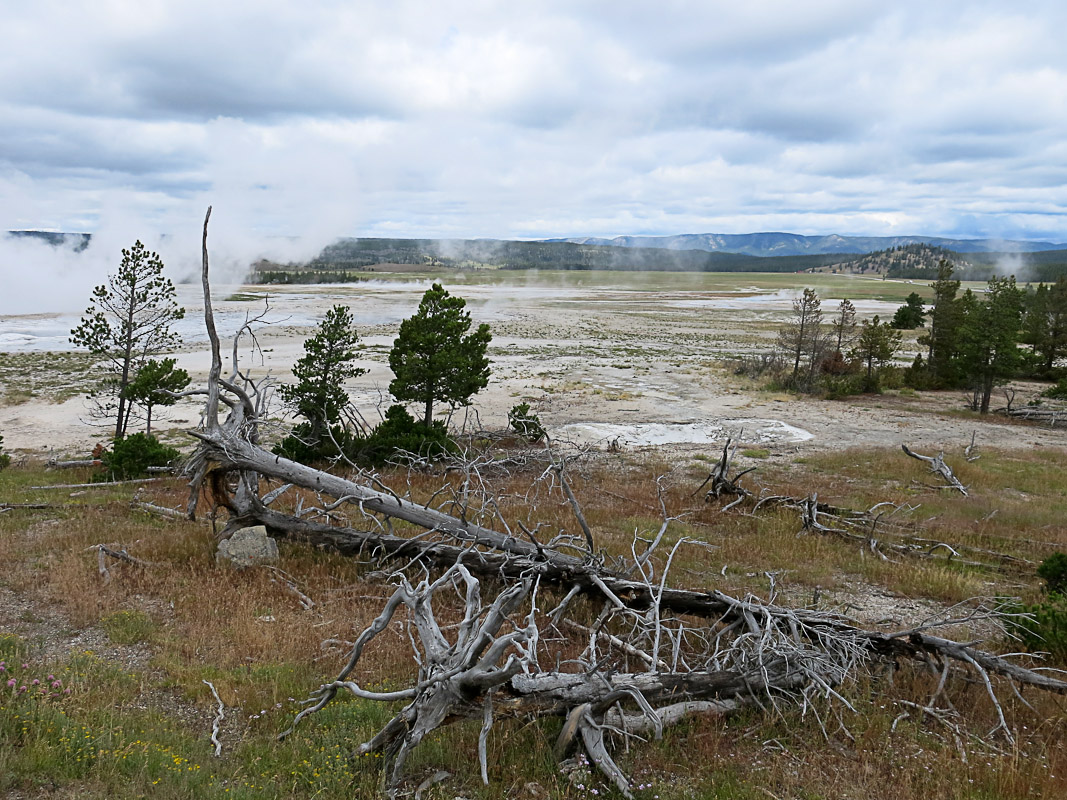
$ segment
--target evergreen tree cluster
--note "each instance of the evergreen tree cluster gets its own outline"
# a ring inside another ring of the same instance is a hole
[[[397,401],[418,403],[422,420],[416,421],[402,404],[393,404],[385,413],[382,422],[371,430],[354,415],[346,416],[349,399],[343,383],[367,372],[356,365],[358,337],[349,308],[339,305],[331,309],[315,334],[304,343],[305,354],[292,369],[297,383],[279,388],[279,393],[301,421],[274,452],[300,462],[344,458],[354,463],[379,465],[390,459],[434,459],[455,449],[444,422],[433,419],[434,404],[444,403],[452,407],[468,405],[472,396],[487,385],[490,369],[486,352],[492,335],[484,323],[471,331],[472,321],[464,300],[450,295],[440,284],[433,284],[423,297],[415,314],[403,322],[388,359],[395,377],[388,389]]]
[[[784,366],[777,381],[786,388],[807,392],[825,392],[831,395],[878,391],[887,379],[896,385],[925,389],[965,389],[970,393],[972,410],[988,413],[993,389],[1016,377],[1054,380],[1065,376],[1058,363],[1067,356],[1067,278],[1025,289],[1018,287],[1014,277],[991,277],[984,292],[963,291],[950,261],[942,260],[932,284],[933,300],[926,307],[918,293],[911,293],[889,323],[876,318],[856,323],[853,305],[845,299],[833,316],[829,330],[824,323],[820,300],[814,289],[807,289],[794,301],[792,317],[780,331],[776,345]],[[890,366],[902,345],[901,330],[927,329],[917,342],[923,349],[908,370]]]

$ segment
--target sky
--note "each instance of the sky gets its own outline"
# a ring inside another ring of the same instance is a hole
[[[0,0],[0,228],[94,232],[112,255],[135,238],[179,244],[195,261],[200,225],[208,203],[223,259],[305,257],[336,236],[374,236],[526,238],[788,231],[807,234],[902,235],[1067,240],[1067,3],[1053,2],[772,1],[488,0],[299,0],[134,0]]]

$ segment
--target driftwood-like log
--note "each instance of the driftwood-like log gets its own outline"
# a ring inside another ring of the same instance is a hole
[[[57,469],[82,467],[101,466],[103,462],[99,459],[80,459],[78,460],[49,460],[46,466],[50,469]]]
[[[925,456],[914,452],[905,444],[900,445],[904,453],[910,457],[928,463],[931,473],[939,475],[945,482],[944,486],[933,487],[941,489],[952,489],[957,490],[966,497],[968,493],[966,488],[954,474],[952,470],[944,461],[944,453],[940,451],[936,457]]]
[[[129,555],[125,548],[117,549],[105,544],[97,544],[86,549],[90,551],[96,551],[98,558],[98,570],[105,583],[110,583],[111,575],[106,560],[109,558],[142,567],[148,567],[153,566],[152,562],[145,561]]]
[[[1059,426],[1067,426],[1067,408],[1055,408],[1036,406],[1026,406],[1021,408],[1007,409],[1001,409],[997,411],[1011,418],[1046,424],[1050,429]]]
[[[170,519],[184,520],[188,518],[185,513],[179,510],[166,507],[142,501],[135,501],[131,503],[131,508],[162,517]]]
[[[97,482],[73,484],[58,484],[31,486],[30,489],[35,490],[87,489],[107,488],[117,486],[135,484],[141,484],[159,482],[165,479],[157,478],[140,478],[117,481]]]
[[[790,706],[818,712],[812,702],[817,695],[846,705],[836,688],[865,674],[867,662],[880,658],[943,665],[943,677],[956,670],[983,684],[1009,738],[993,678],[1067,694],[1067,682],[975,647],[935,636],[936,623],[893,633],[865,630],[844,616],[726,594],[667,587],[667,570],[683,539],[676,543],[653,581],[651,559],[670,521],[664,508],[664,526],[646,550],[612,571],[587,548],[579,558],[540,542],[521,524],[527,539],[514,536],[497,508],[495,520],[505,532],[399,497],[371,477],[353,481],[275,456],[258,446],[258,422],[266,399],[259,385],[238,370],[236,352],[230,377],[222,377],[220,347],[213,321],[208,273],[207,232],[210,208],[204,222],[203,273],[206,324],[212,348],[212,365],[198,447],[188,465],[191,515],[205,486],[232,512],[231,524],[259,521],[275,532],[353,554],[434,564],[442,569],[414,586],[402,571],[393,574],[399,585],[378,616],[358,637],[338,678],[318,689],[292,725],[323,708],[342,691],[365,699],[406,703],[358,752],[384,754],[386,790],[395,795],[407,757],[428,734],[459,718],[480,718],[479,758],[486,781],[486,739],[497,715],[556,716],[566,719],[558,750],[581,744],[599,770],[628,798],[630,786],[611,755],[610,738],[616,730],[659,732],[689,713],[728,713],[752,702],[778,714]],[[405,612],[419,669],[411,687],[375,693],[360,686],[357,669],[365,648]],[[263,477],[310,490],[322,497],[323,517],[330,520],[338,509],[358,512],[369,531],[309,520],[269,507],[278,490],[259,497]],[[568,599],[583,591],[603,603],[604,609],[594,626],[580,626],[591,647],[562,671],[557,646]],[[462,620],[456,626],[442,626],[433,607],[439,596],[462,601]],[[538,592],[551,585],[567,597],[547,615],[537,607]],[[944,624],[1005,618],[999,611],[976,610]],[[812,529],[829,528],[818,516],[825,511],[813,496],[806,503]],[[500,587],[491,603],[482,600],[479,576],[491,579]],[[395,534],[391,520],[400,520],[423,530],[410,538]],[[744,493],[729,476],[729,442],[720,461],[720,477]],[[635,658],[646,671],[631,671],[630,660]],[[220,405],[229,411],[220,421]]]
[[[729,474],[732,462],[737,450],[737,444],[732,445],[732,439],[728,438],[717,463],[704,481],[693,494],[695,495],[710,483],[710,487],[704,496],[706,502],[726,496],[736,497],[737,499],[723,507],[722,511],[729,510],[751,496],[751,492],[740,485],[740,479],[750,472],[754,471],[757,467],[751,467],[738,473],[731,478]]]

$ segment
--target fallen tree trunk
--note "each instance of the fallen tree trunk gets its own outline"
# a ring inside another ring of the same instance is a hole
[[[479,757],[486,781],[486,739],[497,714],[566,716],[558,748],[561,753],[580,741],[594,763],[627,798],[630,786],[607,748],[606,736],[619,724],[656,732],[690,713],[727,713],[751,702],[779,711],[786,702],[807,711],[816,695],[845,703],[834,688],[862,676],[870,659],[910,660],[942,666],[942,684],[952,669],[984,684],[1005,736],[1011,738],[991,676],[1053,692],[1067,693],[1067,683],[973,646],[932,635],[935,624],[891,633],[865,630],[843,616],[707,591],[667,587],[666,578],[678,541],[653,582],[650,559],[671,519],[667,516],[658,536],[630,566],[608,571],[591,551],[579,558],[540,543],[523,527],[528,539],[515,538],[500,515],[505,533],[406,499],[394,493],[314,469],[270,454],[258,445],[258,420],[264,398],[256,384],[237,370],[236,343],[231,377],[222,378],[220,348],[212,317],[206,241],[210,208],[204,224],[205,322],[213,348],[203,428],[193,434],[200,443],[189,463],[191,516],[204,486],[232,511],[231,525],[258,521],[275,532],[353,554],[433,563],[444,571],[414,587],[402,571],[393,574],[400,584],[376,619],[358,637],[337,679],[318,688],[292,725],[324,708],[342,690],[364,699],[407,703],[359,752],[384,754],[386,789],[395,795],[407,757],[427,735],[457,719],[482,716]],[[361,688],[355,672],[366,646],[392,623],[399,610],[407,609],[409,630],[419,668],[414,685],[389,693]],[[269,508],[278,491],[259,497],[259,484],[264,476],[334,498],[324,509],[355,508],[375,530],[367,531],[316,522]],[[594,626],[582,626],[591,646],[572,663],[574,672],[541,669],[539,659],[560,664],[562,652],[557,635],[549,645],[540,628],[557,625],[571,596],[584,592],[602,601],[604,609]],[[444,588],[446,597],[460,596],[464,608],[458,625],[440,626],[433,610],[435,595]],[[538,590],[548,585],[566,593],[563,602],[548,614],[537,607]],[[503,584],[492,603],[482,603],[478,574]],[[424,530],[411,538],[397,535],[380,518],[401,520]],[[966,617],[937,624],[1006,619],[999,610],[974,610]],[[812,525],[820,525],[817,497],[805,503]],[[718,473],[727,484],[731,456],[725,449]],[[617,657],[599,656],[595,644],[603,638]],[[630,657],[650,668],[638,674],[627,668]],[[219,403],[230,408],[225,422],[219,421]],[[239,480],[231,494],[226,480],[235,473]],[[567,492],[578,517],[577,498]]]
[[[999,409],[997,413],[1001,413],[1011,418],[1047,424],[1049,428],[1067,425],[1067,409],[1062,408],[1056,409],[1036,407],[1025,407],[1014,409]]]
[[[638,673],[617,669],[616,659],[578,657],[572,673],[538,667],[542,625],[550,622],[531,598],[527,612],[519,613],[540,578],[507,583],[490,605],[483,604],[478,582],[465,562],[456,561],[438,579],[414,587],[404,578],[381,612],[353,644],[348,661],[335,680],[318,688],[281,738],[285,738],[304,718],[321,710],[343,690],[366,700],[407,701],[407,705],[356,751],[385,755],[385,789],[392,797],[400,783],[406,758],[428,733],[459,719],[483,717],[479,754],[485,778],[485,736],[499,715],[567,717],[555,749],[560,758],[580,740],[592,762],[629,798],[631,787],[605,745],[605,732],[624,722],[629,730],[651,730],[661,736],[663,727],[694,713],[729,713],[750,704],[779,709],[785,704],[806,709],[817,695],[841,701],[836,688],[865,674],[867,662],[878,654],[938,661],[946,677],[953,662],[985,685],[1007,738],[1012,739],[989,675],[999,674],[1014,682],[1060,693],[1067,692],[1067,682],[1025,668],[984,651],[916,629],[888,635],[845,625],[834,615],[785,609],[750,598],[742,600],[715,593],[725,612],[711,643],[686,653],[692,667],[654,668]],[[418,679],[410,688],[381,693],[365,690],[353,676],[365,649],[378,634],[390,627],[399,608],[408,608],[412,643],[417,642]],[[454,627],[455,641],[449,643],[435,617],[434,600],[440,590],[453,597],[453,586],[465,588],[462,621]],[[661,619],[646,614],[633,617],[645,638],[659,639]],[[677,620],[672,639],[683,643],[691,633],[706,644],[706,635]],[[640,660],[653,666],[661,663],[656,649]],[[637,712],[626,712],[623,706],[636,706]]]

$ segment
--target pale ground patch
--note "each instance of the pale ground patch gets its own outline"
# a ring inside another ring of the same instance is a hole
[[[628,449],[649,446],[708,451],[731,436],[771,450],[772,457],[815,449],[908,444],[920,450],[961,450],[977,428],[979,444],[992,447],[1028,447],[1067,444],[1062,432],[953,415],[964,406],[960,393],[867,396],[832,402],[757,391],[723,366],[728,357],[768,350],[794,296],[808,276],[797,276],[797,289],[759,288],[751,276],[739,275],[733,288],[724,287],[724,276],[686,276],[682,289],[674,277],[663,278],[664,291],[648,275],[618,274],[590,276],[581,273],[495,273],[490,281],[455,274],[440,276],[447,289],[466,298],[475,323],[488,322],[493,330],[491,383],[468,413],[461,409],[452,416],[454,425],[473,412],[484,428],[504,428],[509,407],[527,401],[551,433],[605,446],[612,438]],[[258,349],[242,346],[241,367],[254,377],[288,381],[304,340],[334,303],[350,305],[363,340],[359,364],[369,372],[346,386],[355,404],[372,423],[389,403],[387,355],[401,320],[414,311],[430,280],[396,278],[341,285],[216,287],[216,312],[228,370],[231,335],[244,320],[268,307],[267,324],[257,327]],[[85,455],[108,431],[88,424],[85,402],[77,397],[58,404],[37,399],[0,407],[0,429],[7,451]],[[37,315],[0,318],[0,336],[6,349],[26,351],[70,349],[64,338],[78,315]],[[181,286],[178,295],[188,314],[180,326],[186,343],[175,356],[201,386],[210,364],[197,286]],[[179,432],[198,423],[200,403],[192,398],[167,411],[155,426],[175,443],[192,442]],[[860,316],[890,315],[899,302],[864,298]],[[0,395],[18,387],[18,378],[6,377]],[[823,305],[828,317],[837,301],[827,299]]]

